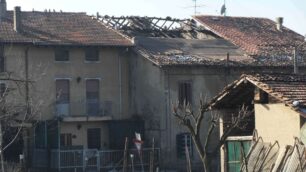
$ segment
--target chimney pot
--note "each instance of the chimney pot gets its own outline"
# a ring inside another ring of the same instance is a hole
[[[277,17],[276,20],[276,24],[277,30],[281,31],[282,30],[283,22],[284,21],[283,17]]]
[[[21,7],[17,6],[15,7],[14,8],[14,29],[16,32],[20,32],[21,30]]]

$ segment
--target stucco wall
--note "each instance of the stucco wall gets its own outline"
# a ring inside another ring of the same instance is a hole
[[[287,69],[281,68],[268,69],[266,68],[237,68],[190,66],[182,66],[160,67],[154,64],[146,58],[132,53],[130,61],[130,72],[131,114],[137,115],[145,120],[146,130],[145,132],[146,142],[149,145],[154,136],[156,141],[156,146],[161,148],[162,166],[172,168],[185,168],[185,160],[177,158],[176,151],[176,135],[183,132],[186,132],[186,129],[178,124],[178,122],[172,114],[172,105],[178,101],[178,83],[182,81],[190,81],[192,84],[192,100],[194,108],[196,111],[199,104],[200,94],[208,100],[216,95],[228,84],[239,77],[243,73],[250,73],[274,71],[283,71]],[[201,164],[195,147],[194,146],[192,162],[194,167]],[[209,144],[211,149],[215,146],[219,136],[219,132],[217,128]],[[207,122],[209,119],[209,114],[205,114],[206,119],[203,120],[202,136],[204,140],[207,127],[208,127]],[[215,166],[219,166],[219,159],[218,155],[213,155]]]
[[[70,109],[71,115],[86,115],[85,105],[86,95],[86,79],[95,78],[100,80],[99,86],[101,107],[106,100],[112,102],[112,114],[113,119],[122,119],[129,118],[128,113],[128,83],[129,79],[128,72],[128,60],[126,54],[117,48],[111,48],[103,47],[99,48],[100,55],[99,62],[85,62],[85,55],[83,47],[69,47],[69,62],[56,62],[54,56],[54,47],[37,47],[29,46],[28,56],[29,68],[29,78],[35,83],[30,86],[30,95],[33,100],[35,105],[39,105],[39,111],[37,118],[45,120],[53,118],[55,114],[55,108],[54,104],[55,100],[55,80],[61,78],[70,79]],[[7,71],[17,74],[24,77],[25,69],[24,70],[25,62],[25,46],[10,46],[5,48],[6,67]],[[77,79],[78,77],[82,78],[78,83]]]
[[[281,147],[288,145],[294,145],[294,137],[300,137],[300,115],[288,107],[281,103],[277,104],[255,104],[255,125],[258,132],[258,135],[262,137],[265,142],[269,142],[273,143],[277,140]]]

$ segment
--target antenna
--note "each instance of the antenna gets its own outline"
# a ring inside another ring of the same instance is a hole
[[[194,10],[194,15],[196,15],[200,12],[197,11],[198,8],[201,8],[207,5],[199,5],[197,2],[197,0],[192,0],[194,3],[194,5],[185,7],[182,8],[193,8]]]
[[[221,8],[221,15],[227,16],[226,15],[226,0],[224,0],[224,3]]]
[[[197,13],[197,0],[193,0],[194,2],[194,15],[198,14]]]

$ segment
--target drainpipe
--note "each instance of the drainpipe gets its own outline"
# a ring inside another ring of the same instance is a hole
[[[27,114],[31,113],[30,112],[29,103],[29,64],[28,59],[29,61],[28,57],[29,47],[26,47],[25,52],[25,76],[26,82],[25,87],[26,91],[25,89],[26,93],[26,106]]]
[[[118,56],[118,74],[119,90],[119,111],[121,118],[123,114],[122,111],[122,68],[121,55],[122,55],[129,51],[129,50],[130,49],[126,48],[121,51],[119,51]]]
[[[121,59],[121,52],[119,52],[118,57],[118,72],[119,88],[119,113],[122,118],[122,76],[121,71],[122,73],[121,66],[122,68]]]
[[[298,72],[298,64],[297,60],[298,62],[297,57],[296,47],[294,47],[293,54],[294,58],[293,56],[294,70],[294,74],[298,74],[299,70]]]

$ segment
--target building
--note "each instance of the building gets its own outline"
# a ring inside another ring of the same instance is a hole
[[[248,122],[245,132],[235,132],[228,137],[228,140],[222,149],[221,160],[223,164],[222,171],[235,171],[240,169],[241,156],[232,156],[232,154],[238,154],[242,148],[246,151],[250,148],[250,142],[253,140],[252,133],[255,128],[262,140],[267,143],[274,143],[276,150],[271,149],[271,151],[276,153],[275,159],[270,162],[270,169],[274,162],[275,163],[278,152],[287,149],[287,145],[295,145],[295,141],[294,138],[301,138],[302,128],[306,125],[305,120],[305,93],[306,79],[305,75],[283,74],[255,74],[253,75],[243,75],[237,80],[227,86],[209,103],[210,109],[219,111],[222,115],[220,123],[220,130],[221,134],[226,131],[227,126],[226,125],[228,120],[234,115],[238,113],[240,107],[244,105],[248,107],[248,110],[252,112],[252,116]]]
[[[148,143],[154,137],[158,145],[161,149],[162,165],[165,169],[178,169],[185,170],[186,165],[185,152],[185,145],[190,149],[192,160],[192,166],[196,169],[201,169],[202,165],[197,155],[196,148],[192,145],[190,135],[184,127],[179,125],[172,113],[172,106],[178,101],[181,105],[184,101],[192,104],[196,110],[198,106],[201,94],[209,99],[218,93],[222,88],[236,79],[243,73],[274,72],[293,72],[293,55],[290,47],[303,43],[304,37],[282,26],[279,31],[277,23],[265,18],[244,18],[209,16],[196,16],[190,20],[182,20],[169,17],[165,18],[151,17],[120,17],[98,16],[99,20],[119,32],[134,40],[135,44],[130,57],[130,107],[131,113],[145,120],[145,138]],[[219,155],[212,153],[210,157],[214,162],[212,171],[220,171]],[[211,151],[215,147],[219,134],[216,130],[210,145]],[[235,37],[239,37],[242,44],[237,43]],[[202,132],[207,131],[205,123]],[[300,72],[305,72],[302,66]],[[256,41],[248,41],[256,38]],[[247,47],[247,45],[251,46],[251,50]],[[303,61],[299,65],[304,66]]]
[[[193,162],[193,167],[201,166],[195,149],[192,145],[190,135],[180,126],[172,115],[172,104],[178,101],[182,104],[185,100],[196,108],[201,93],[209,98],[214,96],[226,85],[239,77],[241,73],[293,71],[292,58],[292,51],[279,50],[280,45],[269,45],[274,53],[266,54],[262,51],[256,51],[257,54],[251,54],[241,45],[211,29],[198,24],[193,20],[182,20],[169,18],[145,17],[129,17],[89,16],[84,13],[72,13],[47,11],[43,12],[22,12],[19,7],[12,11],[6,11],[6,3],[2,0],[0,8],[1,19],[0,30],[1,55],[3,64],[3,71],[14,74],[19,77],[35,81],[34,85],[25,90],[31,99],[32,104],[40,106],[40,112],[35,119],[35,129],[25,133],[25,154],[30,166],[37,167],[49,167],[59,170],[63,168],[83,171],[87,169],[97,170],[113,168],[122,158],[125,137],[133,138],[135,130],[144,136],[144,146],[151,146],[151,140],[155,138],[156,147],[160,148],[162,160],[159,165],[164,169],[185,169],[184,147],[189,146]],[[275,22],[270,21],[269,25],[272,31],[269,37],[285,40],[284,47],[293,46],[303,42],[303,37],[287,29],[279,31]],[[211,157],[215,160],[213,166],[215,171],[219,170],[219,156],[211,153]],[[255,23],[251,22],[243,28],[253,28]],[[304,62],[300,61],[301,72],[304,72]],[[293,37],[294,42],[285,41]],[[216,145],[212,140],[211,149]],[[101,157],[112,157],[106,160]],[[217,130],[214,137],[218,138]],[[224,26],[225,31],[229,26]],[[287,36],[287,32],[293,33]],[[228,16],[227,20],[233,19]]]
[[[23,135],[24,141],[24,152],[29,167],[51,167],[57,169],[62,166],[68,165],[64,163],[71,160],[72,153],[66,156],[66,160],[60,157],[66,154],[61,151],[79,149],[77,150],[89,149],[102,150],[117,149],[124,144],[125,134],[129,132],[134,135],[135,130],[140,130],[142,123],[135,120],[127,120],[132,118],[129,114],[129,92],[128,51],[133,45],[132,41],[112,30],[107,28],[95,19],[83,13],[74,13],[47,11],[43,12],[33,11],[22,12],[20,7],[15,7],[14,11],[6,11],[6,1],[1,0],[0,7],[1,20],[0,27],[0,44],[1,70],[2,74],[9,74],[16,78],[22,78],[30,81],[35,84],[28,84],[24,90],[31,104],[39,107],[39,112],[36,112],[32,122],[34,130],[29,130]],[[86,168],[83,162],[83,151],[82,154],[73,154],[81,157],[73,162],[74,167]],[[95,159],[91,160],[90,168],[96,168],[99,160]],[[117,135],[113,133],[122,133],[122,135]],[[117,128],[120,123],[122,128]],[[92,157],[92,151],[88,157]]]

